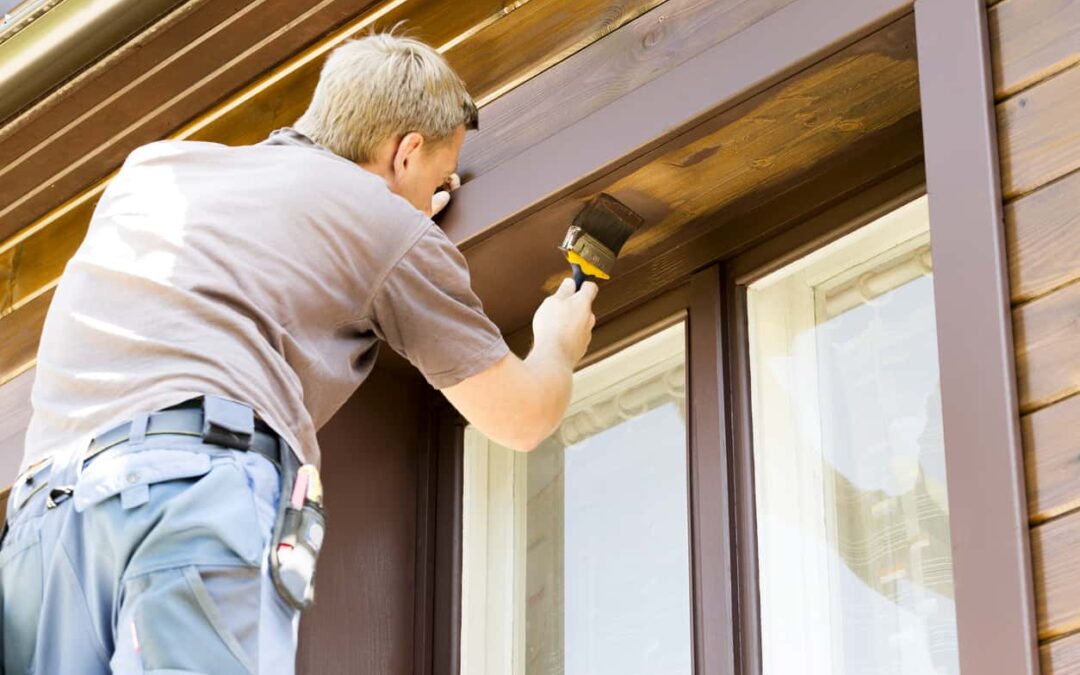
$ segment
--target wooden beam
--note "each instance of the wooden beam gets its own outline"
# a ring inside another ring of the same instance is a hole
[[[646,160],[650,150],[714,117],[718,111],[736,104],[893,19],[911,6],[907,0],[798,0],[643,85],[526,150],[462,187],[442,224],[455,242],[466,246],[568,194],[583,178],[594,179],[629,164]]]
[[[616,31],[606,35],[587,50],[565,60],[515,89],[512,95],[494,100],[482,110],[480,130],[467,138],[459,164],[467,178],[473,179],[659,76],[792,2],[788,0],[717,0],[705,4],[699,0],[670,0]]]
[[[917,68],[914,57],[914,26],[909,17],[900,19],[798,74],[714,115],[691,132],[675,136],[652,148],[646,161],[628,163],[598,176],[588,176],[559,198],[490,233],[463,242],[474,282],[489,314],[507,331],[528,323],[531,311],[567,268],[554,249],[582,202],[602,190],[614,194],[645,217],[645,224],[628,242],[616,271],[619,278],[644,265],[662,278],[670,272],[662,263],[680,260],[668,254],[678,249],[694,257],[700,252],[683,244],[707,230],[711,215],[724,212],[749,193],[772,190],[881,132],[905,121],[918,109]],[[491,187],[493,202],[518,186]],[[447,227],[454,238],[463,232]],[[511,267],[506,260],[524,261]],[[481,178],[502,172],[502,167]]]
[[[1002,673],[1036,675],[1038,666],[1035,612],[1011,319],[986,10],[984,0],[917,0],[915,5],[931,238],[934,260],[934,292],[948,489],[960,670],[965,673]]]

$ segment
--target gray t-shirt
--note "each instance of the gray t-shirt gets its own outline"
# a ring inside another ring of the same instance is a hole
[[[208,142],[160,141],[135,149],[102,195],[85,240],[65,269],[48,313],[40,343],[23,467],[48,455],[83,451],[92,437],[140,412],[160,409],[205,392],[247,402],[309,462],[319,461],[316,434],[370,373],[380,338],[411,361],[435,388],[446,388],[491,366],[509,351],[472,290],[466,260],[444,233],[427,216],[390,191],[382,179],[286,127],[255,146],[231,147]]]

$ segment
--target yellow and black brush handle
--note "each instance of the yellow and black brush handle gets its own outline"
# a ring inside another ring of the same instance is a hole
[[[579,290],[584,282],[590,277],[605,279],[610,279],[609,270],[613,267],[615,260],[615,254],[581,229],[573,225],[568,231],[562,243],[559,248],[564,252],[571,267],[575,284],[575,290]]]

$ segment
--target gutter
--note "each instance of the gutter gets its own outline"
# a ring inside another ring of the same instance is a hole
[[[44,4],[47,11],[35,12],[32,20],[21,22],[0,34],[0,123],[4,122],[42,97],[185,0],[61,0]]]

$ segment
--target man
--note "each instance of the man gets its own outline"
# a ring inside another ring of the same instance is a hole
[[[575,293],[569,279],[536,310],[533,351],[522,361],[511,353],[471,290],[466,262],[430,217],[447,202],[466,128],[476,128],[477,110],[459,78],[433,49],[408,38],[379,35],[345,44],[328,58],[309,110],[294,124],[254,146],[231,148],[212,143],[165,141],[135,149],[100,199],[85,241],[69,264],[57,289],[42,336],[22,473],[9,500],[8,530],[0,554],[5,673],[292,672],[298,611],[310,597],[311,564],[321,542],[322,524],[317,474],[296,464],[319,462],[316,432],[369,375],[380,339],[410,360],[472,424],[499,443],[527,452],[553,430],[568,405],[572,370],[589,344],[595,284]]]

